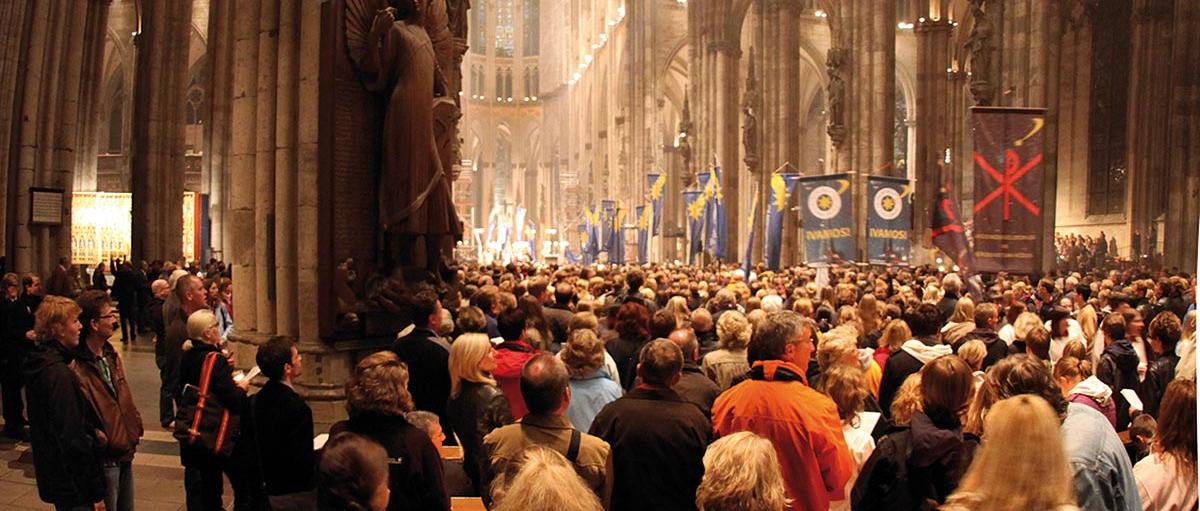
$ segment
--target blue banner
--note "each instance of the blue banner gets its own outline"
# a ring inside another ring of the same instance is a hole
[[[689,262],[693,262],[697,255],[700,254],[703,248],[703,242],[705,200],[702,191],[685,191],[683,195],[688,228],[689,244],[688,252]]]
[[[755,230],[761,215],[760,200],[760,191],[756,189],[750,206],[751,214],[748,220],[748,242],[745,250],[743,262],[743,268],[746,274],[746,278],[749,279],[753,264],[753,250],[755,242]]]
[[[711,175],[705,188],[705,193],[708,203],[708,217],[706,221],[706,248],[716,260],[726,260],[726,240],[727,236],[725,204],[723,200],[723,193],[720,167],[714,165],[709,171]]]
[[[617,208],[612,215],[610,234],[611,238],[608,244],[609,262],[615,264],[621,264],[625,262],[624,220],[627,212],[626,208]]]
[[[909,179],[880,176],[867,176],[868,193],[867,256],[870,263],[892,265],[908,263],[910,255],[910,239],[912,227],[911,207],[912,189]]]
[[[637,238],[638,264],[645,264],[649,262],[649,248],[650,218],[653,212],[652,206],[636,206],[637,222]]]
[[[767,196],[768,200],[765,205],[766,212],[764,235],[765,239],[764,252],[764,258],[767,268],[771,270],[779,270],[781,254],[783,232],[785,215],[790,214],[789,211],[796,185],[800,176],[795,173],[775,173],[771,175],[769,191]]]
[[[606,199],[601,201],[601,205],[599,214],[600,230],[600,251],[610,250],[609,243],[612,237],[612,221],[615,214],[615,201]]]
[[[652,231],[651,236],[658,236],[660,233],[660,226],[662,222],[662,217],[663,199],[666,189],[667,178],[665,174],[647,174],[649,192],[652,208]]]
[[[805,262],[809,264],[822,263],[831,265],[852,262],[856,259],[856,243],[852,210],[851,177],[847,174],[830,174],[832,175],[813,176],[800,178],[800,206],[803,212],[804,242]]]
[[[601,240],[600,235],[599,215],[596,209],[585,208],[584,212],[587,229],[586,236],[586,242],[584,246],[584,259],[586,264],[593,264],[598,257],[600,250],[600,244]]]

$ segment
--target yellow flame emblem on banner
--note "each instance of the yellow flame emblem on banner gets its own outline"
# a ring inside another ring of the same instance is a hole
[[[661,173],[654,183],[650,191],[651,198],[654,200],[657,200],[661,198],[666,182],[666,175]]]
[[[785,180],[780,174],[776,173],[771,176],[770,185],[773,192],[773,203],[772,203],[776,210],[781,212],[785,210],[787,205],[787,192]]]

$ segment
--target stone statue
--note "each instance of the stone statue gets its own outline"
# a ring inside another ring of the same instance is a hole
[[[991,80],[991,62],[993,29],[985,8],[986,0],[970,0],[970,11],[973,18],[973,24],[972,29],[965,44],[966,49],[970,55],[971,69],[971,78],[969,87],[976,104],[984,106],[991,105],[994,98],[994,85]]]
[[[678,127],[679,139],[679,144],[677,150],[682,158],[684,171],[681,173],[684,187],[690,187],[695,178],[691,170],[692,151],[690,142],[690,138],[694,136],[693,127],[693,123],[691,119],[689,103],[687,91],[685,89],[684,98],[684,102]]]
[[[758,84],[755,71],[755,50],[751,46],[745,90],[745,96],[743,101],[742,110],[744,118],[743,130],[744,160],[750,173],[757,172],[758,168],[758,143],[759,145],[757,114],[757,107],[759,99]]]
[[[445,15],[445,0],[391,0],[392,5],[371,11],[379,2],[368,0],[347,0],[346,43],[365,87],[387,98],[382,133],[378,201],[382,243],[382,267],[394,275],[403,268],[423,269],[436,280],[449,240],[461,236],[461,227],[451,199],[451,183],[435,135],[434,109],[436,96],[445,96],[445,85],[438,71],[437,54],[425,24],[425,7],[440,3],[443,20]]]
[[[847,134],[845,105],[846,101],[846,79],[849,72],[850,58],[849,50],[845,48],[832,48],[828,51],[827,60],[827,71],[829,78],[827,89],[829,110],[828,125],[827,131],[834,145],[840,147],[845,140]]]

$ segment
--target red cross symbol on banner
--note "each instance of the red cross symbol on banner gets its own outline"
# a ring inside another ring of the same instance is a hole
[[[1006,222],[1010,217],[1010,205],[1014,200],[1035,216],[1040,216],[1040,209],[1026,198],[1014,185],[1019,179],[1039,164],[1042,160],[1042,155],[1038,154],[1023,165],[1020,161],[1020,157],[1014,150],[1009,149],[1005,150],[1004,173],[1000,173],[984,158],[977,152],[973,153],[974,161],[998,183],[998,187],[977,203],[973,209],[976,214],[998,197],[1002,197],[1003,218]]]

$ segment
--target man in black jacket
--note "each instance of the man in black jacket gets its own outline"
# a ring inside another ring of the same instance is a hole
[[[420,290],[412,297],[410,304],[415,327],[410,333],[396,341],[393,350],[399,358],[407,364],[410,375],[409,389],[416,409],[432,412],[440,418],[443,430],[448,438],[453,438],[451,426],[446,417],[446,409],[450,394],[449,353],[449,344],[437,335],[436,328],[441,324],[442,308],[435,292],[429,288]]]
[[[962,345],[971,340],[978,340],[984,343],[986,350],[986,355],[982,363],[981,370],[985,371],[992,365],[1007,357],[1009,353],[1007,344],[999,338],[996,328],[999,321],[999,308],[993,303],[983,303],[975,307],[974,321],[976,328],[951,346],[956,354]]]
[[[22,394],[22,379],[21,375],[26,356],[33,347],[33,331],[35,323],[35,313],[43,298],[40,278],[33,274],[26,274],[21,281],[22,292],[20,296],[8,303],[4,311],[4,330],[0,335],[0,367],[4,371],[0,375],[0,393],[3,399],[4,435],[13,438],[23,438],[26,421],[24,415],[24,404]]]
[[[721,392],[720,387],[711,379],[704,375],[698,364],[699,350],[699,344],[696,336],[691,329],[683,328],[673,331],[669,336],[669,340],[679,346],[683,355],[683,363],[679,381],[671,388],[685,400],[697,405],[706,417],[711,417],[711,410],[714,402]]]
[[[685,354],[670,340],[659,339],[646,344],[642,349],[637,370],[642,382],[623,397],[605,406],[596,417],[589,433],[605,440],[611,445],[614,464],[614,478],[610,509],[619,511],[644,509],[667,510],[695,510],[695,493],[704,471],[703,458],[706,448],[712,437],[711,422],[695,407],[671,389],[680,379]]]
[[[131,263],[125,262],[115,272],[115,279],[111,290],[113,298],[117,300],[119,311],[122,342],[127,342],[131,339],[136,339],[140,324],[138,301],[138,292],[139,284]]]
[[[879,395],[879,403],[885,414],[890,416],[890,407],[896,392],[908,376],[919,371],[927,363],[940,356],[951,354],[953,350],[948,346],[940,343],[938,335],[941,326],[940,311],[935,304],[923,303],[904,317],[915,338],[905,342],[900,349],[888,358],[882,373]]]
[[[554,292],[554,300],[543,308],[543,314],[547,322],[553,337],[555,347],[560,347],[567,342],[567,333],[570,321],[574,315],[571,306],[574,296],[574,287],[567,282],[561,282],[556,285]]]
[[[273,509],[315,509],[314,478],[316,461],[313,449],[313,421],[311,408],[292,388],[292,380],[302,374],[302,359],[293,341],[285,337],[275,337],[259,348],[255,360],[268,381],[252,399],[255,433],[266,492]]]

